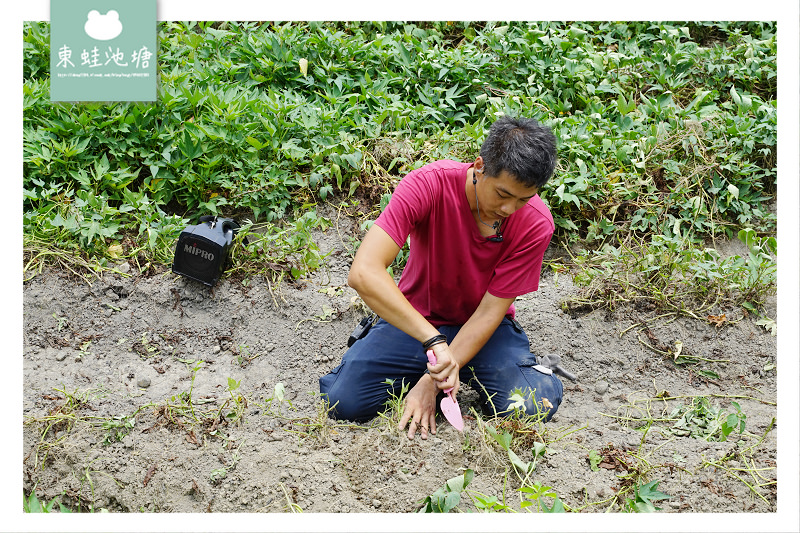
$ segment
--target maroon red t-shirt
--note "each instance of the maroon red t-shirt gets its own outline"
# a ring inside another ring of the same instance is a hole
[[[481,235],[471,212],[465,191],[467,171],[473,164],[444,160],[427,165],[408,174],[398,185],[387,207],[375,222],[402,248],[410,234],[410,255],[398,285],[401,291],[416,310],[435,326],[464,324],[475,311],[486,292],[500,298],[512,298],[537,290],[544,253],[552,237],[554,225],[550,211],[537,194],[504,221],[502,227],[503,242],[493,242]],[[509,308],[508,316],[514,316],[514,305]]]

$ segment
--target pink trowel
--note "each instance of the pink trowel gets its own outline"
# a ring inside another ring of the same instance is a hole
[[[447,420],[459,431],[463,431],[464,424],[460,408],[456,400],[452,395],[453,387],[444,390],[445,396],[441,401],[441,409]],[[427,350],[427,356],[428,360],[431,365],[437,365],[437,360],[433,350]]]

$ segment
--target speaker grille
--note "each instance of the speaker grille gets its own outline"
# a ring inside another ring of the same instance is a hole
[[[216,283],[221,273],[224,260],[224,250],[220,245],[201,236],[190,234],[182,234],[177,243],[173,265],[173,272],[196,280],[210,286]]]

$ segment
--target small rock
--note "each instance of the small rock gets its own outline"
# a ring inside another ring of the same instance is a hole
[[[145,377],[140,379],[137,382],[137,386],[141,388],[148,388],[151,384],[151,380]]]
[[[212,352],[213,354],[217,354],[221,351],[221,347],[219,345],[212,347]]]
[[[382,504],[380,500],[374,499],[373,499],[372,503],[373,507],[378,508],[380,508]]]
[[[131,268],[128,262],[123,262],[116,266],[118,270],[123,273],[126,274],[130,272]]]
[[[267,353],[268,352],[272,352],[275,348],[274,344],[268,344],[265,349]]]
[[[595,388],[595,392],[600,395],[604,394],[608,391],[609,387],[609,383],[607,381],[601,380],[596,383]]]
[[[67,352],[63,351],[62,352],[58,352],[55,357],[56,360],[60,362],[65,360],[67,356]]]

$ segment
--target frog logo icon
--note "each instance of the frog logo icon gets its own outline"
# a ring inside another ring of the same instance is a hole
[[[109,10],[106,15],[101,15],[99,11],[95,10],[91,10],[88,14],[84,29],[88,36],[96,40],[105,41],[113,39],[117,37],[121,34],[123,27],[116,10]]]

